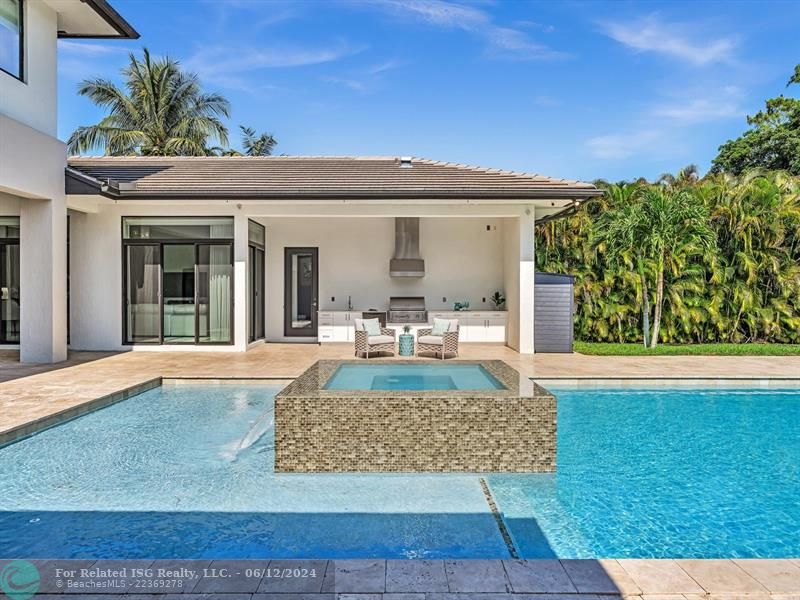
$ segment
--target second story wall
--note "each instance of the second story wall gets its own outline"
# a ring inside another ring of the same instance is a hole
[[[41,0],[26,0],[24,4],[24,65],[23,82],[0,70],[0,113],[55,138],[57,134],[57,13]]]

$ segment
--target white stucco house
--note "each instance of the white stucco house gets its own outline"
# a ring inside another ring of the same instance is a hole
[[[577,203],[602,193],[590,183],[407,157],[66,157],[63,143],[56,139],[55,44],[57,36],[135,37],[136,33],[102,0],[0,0],[1,14],[13,8],[20,16],[21,75],[0,72],[0,346],[19,347],[22,362],[53,362],[65,359],[67,347],[79,350],[163,350],[244,351],[256,344],[275,342],[322,343],[353,340],[352,320],[368,312],[394,326],[415,328],[439,315],[459,318],[463,342],[503,343],[523,354],[534,352],[534,225],[537,220],[570,211]],[[497,291],[506,297],[505,305],[498,309],[489,299]],[[451,316],[456,302],[470,309]]]
[[[56,362],[67,357],[67,213],[64,179],[66,145],[57,138],[57,38],[138,38],[136,31],[104,0],[0,0],[0,346],[19,347],[24,362]]]

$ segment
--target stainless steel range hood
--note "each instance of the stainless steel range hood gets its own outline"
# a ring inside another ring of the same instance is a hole
[[[424,262],[419,253],[419,217],[397,217],[395,221],[395,252],[393,257],[390,261],[390,277],[423,277],[425,273]]]

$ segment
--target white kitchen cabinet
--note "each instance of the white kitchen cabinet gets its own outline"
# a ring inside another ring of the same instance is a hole
[[[354,342],[354,318],[360,318],[361,312],[351,311],[320,311],[318,314],[318,341],[323,342]]]
[[[457,319],[459,323],[459,341],[469,343],[505,343],[506,339],[507,319],[507,313],[503,311],[486,312],[480,311],[433,311],[428,313],[431,324],[434,318],[449,319]]]

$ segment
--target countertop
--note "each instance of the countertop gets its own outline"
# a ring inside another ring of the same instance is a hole
[[[425,309],[428,313],[435,312],[460,313],[468,313],[501,312],[505,313],[507,309],[494,309],[490,308],[480,309],[472,309],[464,311],[456,311],[451,308],[427,308]],[[323,308],[318,310],[321,312],[337,312],[341,313],[346,312],[358,313],[369,312],[384,312],[389,313],[388,309],[362,309],[330,308]]]

